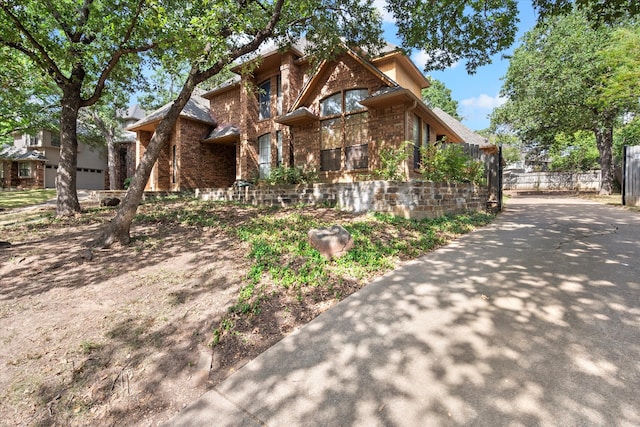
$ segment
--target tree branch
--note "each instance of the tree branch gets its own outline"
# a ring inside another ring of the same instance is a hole
[[[139,0],[136,10],[136,11],[131,22],[129,26],[125,32],[125,35],[121,44],[121,46],[128,42],[135,28],[136,23],[142,11],[142,8],[144,4],[145,0]]]
[[[45,5],[47,9],[58,23],[69,40],[73,40],[73,34],[70,27],[66,24],[62,18],[61,14],[59,12],[54,6],[50,0],[45,0]]]
[[[118,63],[121,57],[128,54],[144,52],[152,49],[156,47],[159,43],[151,43],[149,44],[135,48],[121,49],[115,52],[111,59],[101,73],[94,90],[90,97],[81,101],[81,108],[95,104],[99,99],[109,76]]]
[[[23,47],[24,50],[17,49],[24,53],[38,64],[44,69],[49,70],[49,73],[59,86],[68,80],[60,70],[56,64],[48,54],[45,49],[35,38],[30,31],[25,28],[20,21],[9,9],[6,3],[4,1],[0,3],[0,8],[8,15],[10,19],[22,34],[28,39],[32,46],[38,53],[28,50]],[[18,48],[15,46],[11,46],[9,47]]]
[[[197,85],[220,72],[228,62],[255,51],[269,36],[273,35],[275,27],[280,19],[284,2],[284,0],[279,0],[275,3],[273,12],[269,21],[266,26],[255,34],[253,40],[233,50],[227,57],[219,59],[215,64],[204,70],[198,72],[195,79]],[[302,18],[295,21],[303,21],[309,18]]]

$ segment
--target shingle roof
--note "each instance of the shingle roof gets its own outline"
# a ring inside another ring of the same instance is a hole
[[[482,148],[492,147],[493,144],[488,143],[486,139],[468,128],[459,121],[438,107],[432,108],[433,113],[449,127],[453,131],[467,143],[477,145]]]
[[[181,117],[187,118],[209,124],[215,125],[216,121],[211,116],[209,108],[208,101],[200,96],[196,95],[192,95],[180,114]],[[166,116],[167,113],[173,102],[171,102],[156,110],[142,119],[130,126],[128,129],[135,129],[147,124],[159,121]]]
[[[18,161],[46,161],[48,160],[43,154],[36,150],[28,150],[24,147],[6,146],[0,150],[0,159]]]
[[[224,138],[239,136],[240,132],[239,128],[236,125],[230,124],[226,125],[220,126],[212,130],[204,139],[204,141],[213,141]]]

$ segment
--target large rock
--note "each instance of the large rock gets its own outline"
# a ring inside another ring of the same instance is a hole
[[[311,229],[308,233],[308,237],[310,245],[319,251],[321,254],[329,259],[343,256],[354,246],[353,239],[349,232],[339,225],[335,225],[327,229],[328,228]]]
[[[112,197],[112,198],[107,197],[107,198],[102,199],[100,203],[101,206],[107,206],[114,207],[119,205],[121,201],[120,199],[116,197]]]

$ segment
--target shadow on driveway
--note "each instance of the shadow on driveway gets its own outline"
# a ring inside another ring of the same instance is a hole
[[[171,420],[168,425],[373,426],[476,425],[640,425],[640,214],[577,199],[511,199],[507,210],[495,223],[380,278],[274,346]]]

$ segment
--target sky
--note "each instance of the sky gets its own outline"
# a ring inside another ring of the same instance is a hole
[[[520,11],[519,17],[520,21],[518,34],[514,46],[509,50],[492,57],[492,64],[478,68],[474,75],[467,74],[463,63],[459,63],[443,71],[432,71],[427,74],[443,82],[447,88],[452,91],[452,98],[458,102],[458,112],[463,118],[462,123],[473,130],[479,130],[486,129],[489,125],[488,116],[494,108],[502,104],[505,99],[498,97],[502,83],[501,79],[506,73],[509,63],[507,59],[502,59],[502,55],[512,53],[514,48],[519,44],[522,36],[535,25],[536,17],[530,1],[520,1],[519,5]],[[397,29],[390,15],[384,11],[384,0],[376,0],[375,3],[382,12],[384,20],[383,26],[385,39],[390,42],[401,45],[401,41],[397,36]],[[423,71],[426,55],[425,51],[413,51],[410,59]]]

